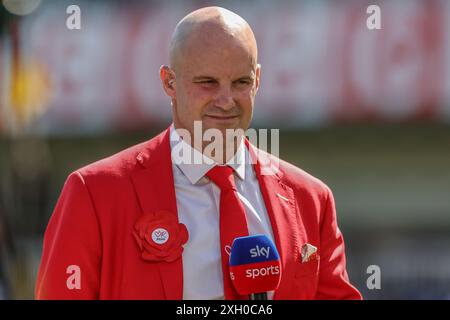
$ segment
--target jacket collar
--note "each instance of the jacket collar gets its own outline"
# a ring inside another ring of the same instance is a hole
[[[182,139],[175,129],[173,123],[170,127],[170,140],[172,155],[172,163],[177,166],[193,185],[201,180],[210,169],[217,165],[215,161],[202,154],[201,152],[193,147]],[[246,149],[245,144],[241,143],[235,155],[227,164],[234,170],[236,174],[241,180],[245,179]],[[199,159],[198,163],[195,163],[195,159]]]

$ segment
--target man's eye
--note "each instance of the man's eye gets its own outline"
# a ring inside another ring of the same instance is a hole
[[[212,80],[203,80],[201,81],[197,81],[196,83],[201,85],[204,86],[212,86],[216,84],[216,81]]]
[[[247,80],[238,80],[236,83],[237,86],[241,88],[244,87],[249,86],[247,85],[251,85],[251,81]]]

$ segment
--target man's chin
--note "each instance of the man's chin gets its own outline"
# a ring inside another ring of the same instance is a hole
[[[233,123],[228,123],[224,121],[211,121],[203,118],[203,120],[198,120],[194,121],[194,125],[192,129],[191,134],[197,135],[201,135],[200,139],[205,139],[211,142],[220,131],[223,139],[228,137],[245,135],[248,126],[243,126],[241,121],[239,119]]]
[[[215,135],[217,133],[214,133],[220,131],[224,139],[229,139],[230,137],[237,136],[245,135],[245,129],[239,126],[217,126],[213,127],[204,127],[203,130],[203,135],[207,138],[208,138]]]
[[[212,129],[213,128],[221,130],[230,129],[236,129],[240,127],[241,120],[239,116],[233,117],[220,117],[208,116],[204,116],[203,119],[203,127]]]

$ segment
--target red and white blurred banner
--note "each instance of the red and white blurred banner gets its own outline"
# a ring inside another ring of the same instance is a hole
[[[228,2],[224,6],[239,13],[251,24],[257,37],[262,74],[261,86],[256,100],[254,125],[281,127],[323,126],[332,123],[371,121],[405,122],[417,120],[450,122],[450,1],[430,0],[393,1],[320,1],[252,2],[248,5],[241,1]],[[177,21],[190,11],[198,7],[195,2],[185,2],[181,5],[159,4],[113,5],[109,2],[78,2],[82,13],[81,30],[67,30],[66,25],[66,1],[50,1],[42,4],[38,11],[23,20],[20,26],[21,59],[27,62],[21,78],[30,85],[40,87],[34,95],[46,106],[32,113],[32,129],[38,132],[62,134],[112,131],[168,123],[171,117],[169,99],[164,95],[158,76],[159,66],[168,62],[168,46],[171,33]],[[10,39],[4,37],[0,43],[1,111],[0,127],[5,133],[17,124],[17,107],[11,101],[11,78]],[[368,30],[366,26],[366,7],[377,2],[381,8],[382,30]]]

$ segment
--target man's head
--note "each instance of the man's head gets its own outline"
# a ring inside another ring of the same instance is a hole
[[[249,126],[252,116],[255,95],[259,85],[260,67],[257,63],[257,47],[254,35],[250,27],[246,21],[231,11],[217,7],[207,7],[192,12],[182,19],[176,27],[171,40],[170,49],[170,67],[162,66],[160,70],[160,75],[165,91],[172,99],[174,127],[188,129],[193,136],[194,121],[202,121],[203,130],[214,128],[220,129],[224,134],[226,129],[241,129],[246,130]]]

